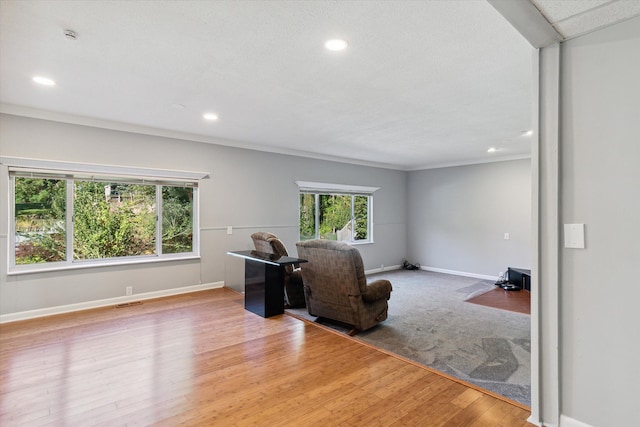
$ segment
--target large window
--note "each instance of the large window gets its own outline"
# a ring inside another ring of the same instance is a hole
[[[84,266],[192,257],[198,255],[197,192],[197,180],[176,180],[106,176],[88,176],[82,173],[66,172],[37,172],[9,167],[12,204],[10,272],[43,270]]]
[[[15,264],[29,264],[64,261],[66,256],[66,180],[50,179],[15,178],[14,196],[15,206],[14,230],[15,240]]]
[[[156,186],[152,185],[111,182],[94,182],[75,179],[73,198],[73,260],[86,260],[147,255],[154,255],[156,251]]]
[[[359,187],[325,184],[302,182],[297,182],[300,187],[299,218],[300,240],[319,239],[335,240],[356,243],[372,242],[372,193],[378,188]]]

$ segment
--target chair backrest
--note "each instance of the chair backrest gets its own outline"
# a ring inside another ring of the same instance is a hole
[[[256,251],[267,253],[271,253],[275,254],[279,256],[288,256],[287,251],[283,243],[279,240],[277,236],[267,232],[256,232],[251,235]]]
[[[350,306],[348,295],[358,295],[366,291],[366,279],[362,259],[358,250],[354,247],[342,242],[323,240],[310,240],[297,243],[298,256],[309,262],[301,265],[304,284],[310,288],[314,299],[337,305]]]
[[[272,233],[264,232],[256,232],[251,235],[256,251],[272,254],[279,256],[289,256],[286,248],[280,239]],[[285,267],[286,274],[291,274],[293,271],[293,266],[289,265]]]

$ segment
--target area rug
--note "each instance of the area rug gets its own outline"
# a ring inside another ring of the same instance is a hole
[[[494,282],[465,277],[424,271],[395,270],[368,276],[368,280],[389,279],[393,286],[387,320],[367,331],[357,334],[354,338],[417,362],[523,404],[530,407],[530,316],[475,304],[464,303],[466,299],[493,289]],[[291,314],[314,321],[318,321],[341,332],[347,333],[348,327],[311,316],[303,309],[288,309]]]

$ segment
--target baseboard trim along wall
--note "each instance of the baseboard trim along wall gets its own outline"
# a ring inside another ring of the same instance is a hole
[[[475,278],[487,280],[497,280],[497,276],[484,275],[473,273],[457,271],[425,266],[419,267],[423,270],[434,272],[442,273]]]
[[[365,275],[378,273],[391,270],[397,270],[401,268],[401,266],[399,265],[395,265],[391,266],[385,266],[385,267],[368,270],[365,271]]]
[[[0,323],[5,323],[67,313],[125,303],[145,300],[206,290],[211,289],[215,289],[224,287],[224,281],[210,283],[183,287],[119,297],[98,300],[86,302],[46,308],[0,315]]]
[[[559,426],[562,427],[594,427],[589,424],[579,421],[565,415],[561,414],[559,420]]]
[[[530,416],[527,420],[527,422],[533,425],[540,427],[554,427],[556,426],[551,425],[547,425],[543,426],[543,424],[542,423],[538,421],[533,419],[533,416]]]

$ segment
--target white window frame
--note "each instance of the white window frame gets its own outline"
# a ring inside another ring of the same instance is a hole
[[[8,251],[8,275],[13,275],[61,270],[168,261],[200,258],[199,195],[198,184],[200,179],[209,179],[209,173],[125,167],[41,160],[10,157],[0,157],[0,164],[8,167],[9,180]],[[162,236],[162,186],[187,186],[193,189],[192,236],[192,251],[183,253],[162,254],[161,239],[156,237],[156,253],[152,255],[145,255],[88,260],[73,260],[73,207],[74,181],[96,180],[112,182],[126,182],[156,186],[156,236]],[[57,179],[66,180],[66,208],[65,212],[66,240],[66,259],[62,261],[45,263],[16,265],[15,254],[16,235],[15,224],[15,176],[26,176],[27,173],[45,179]]]
[[[351,200],[351,219],[352,223],[351,232],[351,240],[344,242],[353,245],[374,243],[373,230],[373,194],[381,187],[373,187],[353,185],[336,184],[305,181],[295,181],[299,188],[299,194],[315,194],[315,238],[319,238],[319,194],[329,195],[360,196],[367,197],[368,202],[367,209],[367,239],[358,240],[354,240],[355,224],[354,206],[355,200],[353,196]],[[300,227],[299,219],[300,217],[300,201],[298,204],[298,231]]]

